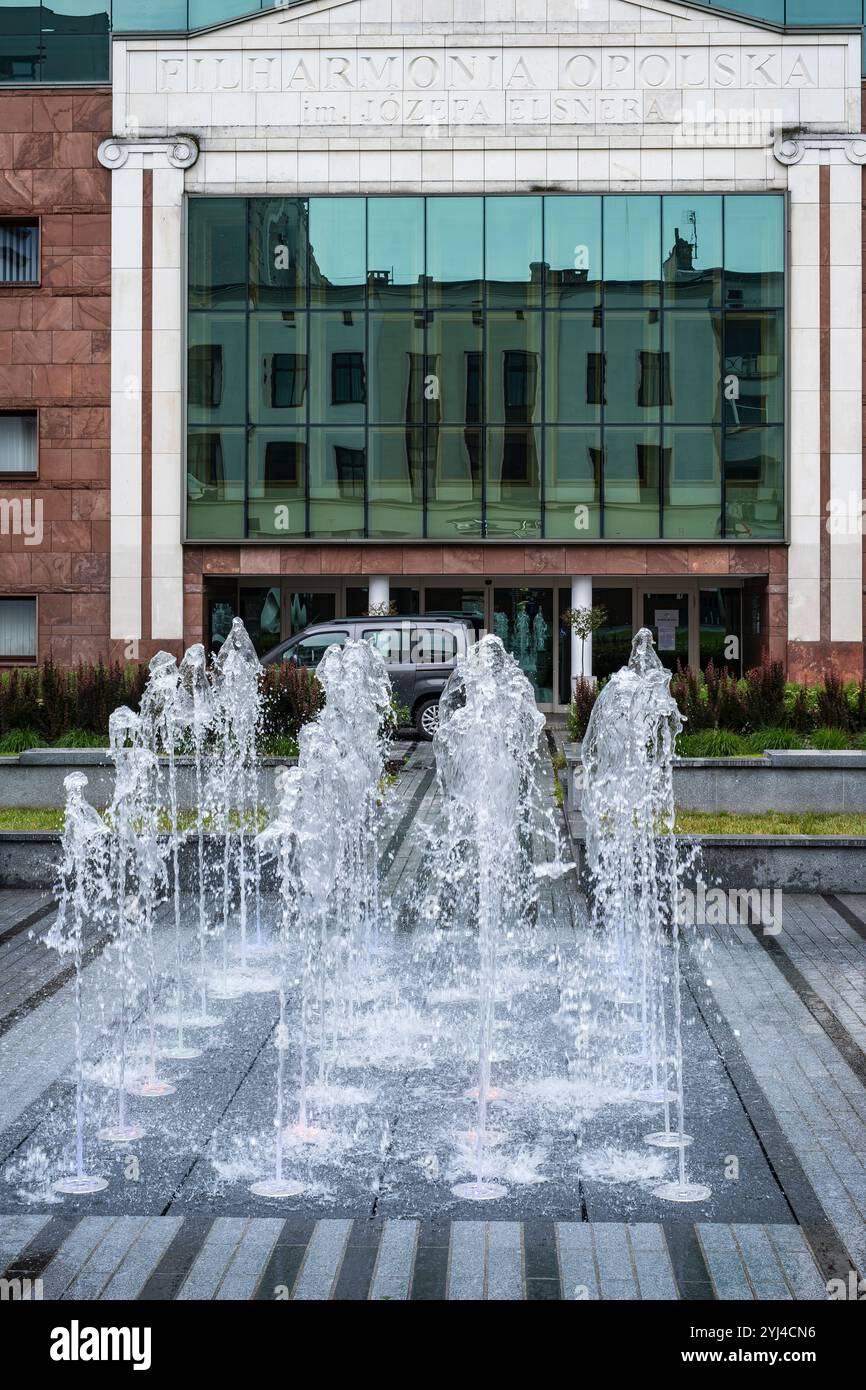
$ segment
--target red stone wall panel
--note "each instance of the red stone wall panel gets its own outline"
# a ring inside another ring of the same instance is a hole
[[[67,665],[109,657],[109,589],[110,223],[111,175],[98,164],[97,147],[111,131],[111,94],[105,89],[80,92],[49,89],[31,93],[0,92],[0,216],[39,216],[41,231],[41,280],[37,286],[0,286],[0,409],[34,409],[38,412],[39,470],[35,480],[3,480],[0,496],[39,499],[43,506],[43,539],[39,545],[25,545],[23,536],[0,536],[0,594],[26,593],[38,595],[38,656]]]

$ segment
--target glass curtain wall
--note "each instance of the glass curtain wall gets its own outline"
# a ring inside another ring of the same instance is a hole
[[[499,539],[779,539],[784,531],[784,202],[781,195],[670,195],[191,199],[189,203],[187,534],[191,539],[257,538]]]

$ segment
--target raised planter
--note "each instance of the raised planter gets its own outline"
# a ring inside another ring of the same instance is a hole
[[[60,859],[60,834],[56,832],[0,831],[0,888],[52,888],[56,882],[57,870]],[[179,848],[180,881],[183,889],[190,889],[197,885],[198,859],[197,837],[194,832],[186,834]],[[217,872],[222,873],[223,838],[209,833],[205,838],[206,867],[213,864]],[[276,885],[275,860],[266,858],[260,865],[262,887],[267,891],[273,891]],[[170,884],[173,861],[169,852],[165,860]],[[166,838],[160,837],[162,844],[168,849]],[[250,854],[250,869],[254,862]]]
[[[839,812],[866,813],[866,753],[855,750],[836,752],[779,750],[766,752],[762,757],[717,758],[677,758],[672,774],[676,809],[718,813],[826,813]],[[566,804],[570,812],[579,811],[582,773],[581,744],[565,744],[567,766]]]
[[[701,846],[701,875],[707,884],[726,889],[777,890],[802,893],[866,893],[866,838],[837,836],[732,836],[710,835],[682,837]],[[580,817],[571,817],[572,841],[581,884],[586,888],[584,842]]]
[[[0,805],[33,809],[63,806],[65,799],[63,783],[66,774],[76,770],[84,772],[88,779],[86,798],[95,806],[102,808],[110,802],[114,787],[114,766],[106,751],[101,749],[64,750],[58,749],[33,749],[16,756],[0,756]],[[275,776],[279,768],[297,764],[295,758],[263,758],[259,778],[259,800],[263,808],[272,809],[275,803]],[[186,811],[196,805],[196,789],[194,759],[184,757],[177,760],[178,806]],[[166,767],[167,758],[160,761]]]

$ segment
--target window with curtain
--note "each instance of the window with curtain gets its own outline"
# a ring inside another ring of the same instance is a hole
[[[665,352],[647,351],[639,351],[639,376],[638,405],[646,407],[671,404],[670,388],[669,354]]]
[[[277,408],[300,408],[304,405],[307,381],[307,360],[305,355],[290,353],[274,353],[271,359],[272,366],[271,377],[271,406]]]
[[[0,660],[17,660],[36,659],[36,598],[0,598]]]
[[[538,376],[537,354],[520,350],[508,350],[504,353],[503,376],[504,407],[506,423],[521,423],[528,422],[533,418]]]
[[[188,350],[188,397],[190,404],[204,408],[217,408],[221,404],[223,387],[223,349],[221,344],[192,344]]]
[[[0,221],[0,284],[23,284],[37,282],[39,277],[39,223],[35,221]]]
[[[0,474],[16,475],[21,474],[35,474],[37,470],[37,417],[35,412],[0,413]]]
[[[279,484],[297,486],[303,472],[304,444],[294,441],[271,441],[265,445],[264,472],[264,484]]]
[[[365,451],[342,446],[334,446],[334,457],[337,482],[340,496],[364,497]]]
[[[331,360],[332,392],[332,404],[336,405],[364,403],[366,394],[365,389],[364,356],[361,351],[333,352]]]

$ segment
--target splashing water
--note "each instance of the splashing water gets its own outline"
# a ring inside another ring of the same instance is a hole
[[[585,980],[566,991],[562,1013],[573,1022],[576,1047],[604,1049],[581,1060],[598,1064],[603,1083],[616,1095],[658,1103],[663,1107],[664,1129],[646,1137],[649,1143],[678,1150],[678,1179],[656,1189],[656,1195],[675,1201],[705,1200],[710,1189],[686,1181],[685,1150],[691,1139],[683,1131],[683,1064],[678,891],[684,868],[674,833],[673,764],[675,740],[683,721],[670,690],[670,675],[657,656],[649,629],[640,629],[633,641],[629,663],[611,678],[594,705],[583,745],[584,783],[582,809],[586,822],[587,864],[592,887],[594,925],[603,940],[595,986],[602,996],[608,1028],[601,1029],[590,1019]],[[665,961],[669,949],[673,957],[669,985]],[[670,1104],[675,1104],[676,1126],[671,1125]]]
[[[295,1196],[304,1186],[283,1174],[286,1051],[289,1043],[286,1016],[287,975],[290,944],[297,940],[301,951],[300,1068],[297,1123],[292,1135],[303,1140],[320,1138],[319,1128],[310,1124],[308,1059],[313,1008],[318,1008],[319,1087],[327,1088],[329,1060],[337,1055],[340,1029],[351,1027],[353,997],[359,974],[370,965],[379,919],[376,798],[384,770],[383,720],[391,699],[391,685],[381,656],[367,641],[350,641],[344,646],[330,646],[316,672],[327,700],[317,717],[300,731],[298,766],[283,774],[278,814],[257,840],[264,854],[277,854],[281,906],[279,1016],[277,1029],[276,1152],[274,1176],[252,1185],[254,1195]],[[329,1035],[326,1003],[329,997],[331,1014]]]
[[[84,1121],[85,1093],[82,1005],[83,924],[98,919],[110,897],[108,862],[108,832],[106,824],[84,799],[87,777],[81,773],[71,773],[64,780],[66,799],[64,828],[58,877],[60,887],[58,913],[45,941],[62,955],[72,954],[74,970],[75,1085],[75,1173],[59,1180],[53,1185],[56,1192],[82,1195],[102,1190],[109,1184],[101,1175],[87,1175],[84,1163]]]
[[[437,772],[448,816],[447,853],[452,866],[460,859],[475,866],[479,961],[478,1020],[478,1110],[475,1131],[475,1180],[452,1189],[457,1196],[478,1200],[500,1198],[507,1190],[502,1184],[484,1181],[485,1156],[500,935],[512,912],[528,905],[526,893],[533,876],[526,873],[526,854],[519,837],[544,718],[537,709],[531,685],[496,635],[483,637],[458,664],[440,699],[440,722],[434,738]]]
[[[440,798],[394,873],[403,873],[399,914],[383,897],[380,880],[403,837],[392,832],[427,796],[387,799],[387,726],[392,687],[381,655],[366,641],[330,647],[315,673],[325,692],[325,706],[300,732],[298,766],[280,770],[268,826],[260,829],[260,665],[242,623],[237,619],[216,660],[194,645],[180,662],[165,652],[153,657],[139,715],[121,708],[110,718],[115,790],[104,819],[85,801],[86,778],[68,777],[57,918],[46,940],[75,963],[75,1150],[65,1141],[58,1193],[97,1192],[107,1182],[85,1162],[89,1112],[99,1095],[117,1111],[101,1139],[127,1145],[145,1134],[132,1107],[177,1092],[165,1132],[147,1126],[153,1144],[166,1132],[187,1137],[196,1106],[183,1106],[183,1075],[164,1080],[156,1063],[202,1058],[196,1031],[210,1029],[208,1049],[260,1027],[268,1131],[222,1137],[212,1166],[221,1181],[249,1181],[259,1197],[323,1199],[322,1168],[343,1177],[371,1154],[364,1190],[379,1191],[385,1161],[414,1167],[425,1183],[445,1182],[459,1199],[486,1200],[544,1181],[550,1154],[544,1134],[562,1139],[616,1101],[658,1104],[665,1118],[646,1158],[608,1145],[573,1160],[576,1172],[599,1181],[655,1182],[676,1150],[679,1177],[654,1189],[659,1197],[683,1201],[710,1195],[686,1177],[677,898],[685,861],[673,836],[672,756],[680,720],[648,632],[638,633],[629,665],[609,682],[596,704],[585,742],[587,846],[592,893],[592,931],[551,937],[564,891],[557,881],[570,870],[539,751],[543,721],[525,673],[496,636],[485,637],[460,659],[442,697],[434,749]],[[103,1020],[99,1058],[85,1056],[81,983],[90,928],[111,938],[98,986],[84,996]],[[261,924],[262,878],[276,885],[276,914]],[[411,1122],[396,1125],[389,1100],[402,1090]],[[256,950],[272,952],[273,974],[258,971]],[[274,989],[276,1007],[248,996]],[[212,998],[223,997],[225,1021],[212,1012]]]

